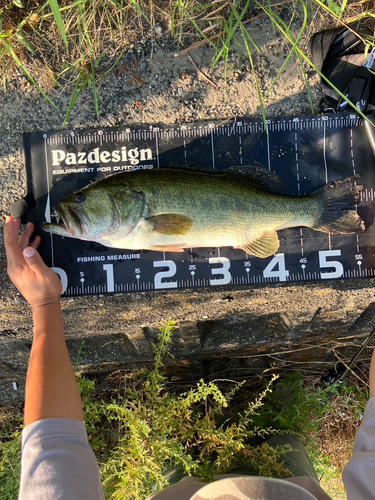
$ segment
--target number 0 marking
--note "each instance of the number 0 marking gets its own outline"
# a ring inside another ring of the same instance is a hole
[[[56,267],[51,267],[51,268],[60,278],[62,285],[63,288],[61,293],[63,293],[66,291],[68,284],[68,278],[66,273],[62,268]]]
[[[103,269],[106,273],[107,281],[107,292],[113,292],[114,290],[114,279],[113,264],[103,264]]]
[[[210,279],[209,282],[210,285],[222,285],[229,284],[232,278],[230,271],[229,273],[230,266],[230,262],[228,258],[224,257],[214,257],[209,259],[209,264],[221,264],[221,267],[212,267],[211,270],[212,275],[222,275],[222,278]]]
[[[327,261],[327,257],[334,256],[341,256],[341,250],[328,250],[326,251],[319,251],[319,262],[320,268],[334,268],[335,270],[331,272],[321,272],[321,279],[329,279],[338,278],[342,276],[344,272],[343,266],[341,262],[332,260]]]
[[[177,281],[162,282],[162,279],[167,278],[173,277],[176,273],[177,269],[176,265],[174,261],[167,260],[165,261],[153,261],[153,267],[162,267],[168,269],[164,271],[160,271],[155,275],[154,280],[154,285],[155,289],[172,288],[177,288]]]

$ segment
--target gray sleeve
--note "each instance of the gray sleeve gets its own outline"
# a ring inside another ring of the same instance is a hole
[[[25,427],[22,434],[22,445],[21,476],[19,500],[38,500],[42,499],[65,500],[105,500],[97,460],[88,442],[85,427],[83,423],[75,420],[58,418],[52,418],[37,421]]]
[[[368,500],[374,497],[375,493],[375,396],[369,400],[366,407],[361,425],[356,435],[353,452],[353,456],[345,468],[342,476],[347,495],[347,500]]]

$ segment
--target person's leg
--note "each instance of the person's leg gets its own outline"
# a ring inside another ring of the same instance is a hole
[[[305,476],[310,477],[319,483],[317,475],[312,462],[301,440],[297,437],[293,435],[276,435],[266,441],[268,445],[274,448],[277,446],[290,445],[295,451],[288,452],[280,456],[278,462],[284,462],[283,468],[290,470],[295,477]]]
[[[188,474],[184,472],[184,468],[181,466],[169,466],[168,468],[163,471],[163,475],[167,480],[169,484],[170,485],[174,484],[180,481],[183,477],[188,476]]]
[[[273,448],[279,446],[290,445],[294,451],[288,452],[280,456],[278,460],[278,464],[284,462],[283,467],[286,469],[290,470],[294,477],[310,477],[319,483],[314,467],[302,442],[298,437],[290,434],[286,435],[276,435],[264,442]],[[259,472],[253,465],[239,460],[236,467],[233,468],[231,472],[238,474],[257,476],[259,476]],[[291,477],[288,475],[279,475],[276,471],[272,477],[279,478],[284,478]]]

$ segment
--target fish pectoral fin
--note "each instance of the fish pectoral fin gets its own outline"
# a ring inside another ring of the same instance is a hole
[[[255,240],[245,244],[238,246],[250,255],[253,255],[257,257],[264,258],[268,257],[276,253],[278,249],[280,244],[278,236],[276,231],[272,230],[270,231],[266,231],[262,236]]]
[[[148,223],[152,224],[152,231],[158,233],[166,235],[183,235],[189,232],[193,225],[193,220],[186,216],[178,214],[159,214],[161,215],[152,216],[146,219],[145,219]]]

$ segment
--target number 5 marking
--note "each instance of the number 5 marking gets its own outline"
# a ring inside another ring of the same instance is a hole
[[[327,261],[327,257],[334,256],[341,256],[341,250],[328,250],[326,251],[319,251],[319,262],[320,268],[334,268],[335,270],[331,272],[321,272],[321,279],[327,279],[338,278],[342,276],[344,272],[343,265],[338,261]]]
[[[221,267],[215,267],[211,268],[212,275],[222,275],[222,278],[210,279],[209,282],[210,285],[222,285],[229,284],[232,278],[230,271],[229,273],[230,266],[230,262],[228,258],[222,257],[214,257],[209,259],[209,264],[221,264]]]

